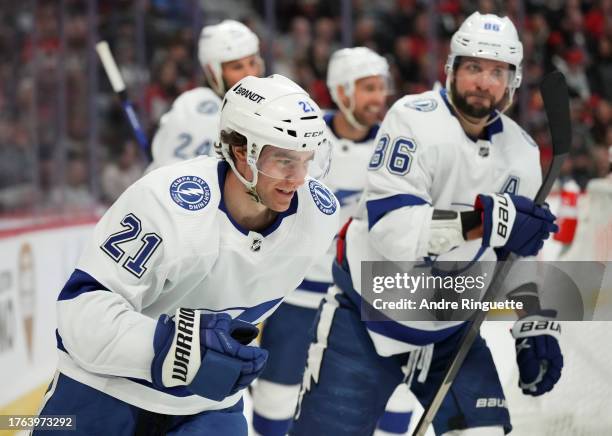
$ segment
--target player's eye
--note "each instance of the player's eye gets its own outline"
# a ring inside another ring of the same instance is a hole
[[[498,69],[494,69],[492,73],[493,77],[497,78],[501,78],[504,76],[505,72],[504,70],[497,68]]]

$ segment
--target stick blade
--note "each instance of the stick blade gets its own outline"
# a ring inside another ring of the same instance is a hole
[[[569,152],[572,138],[570,113],[569,106],[569,93],[565,77],[560,71],[553,71],[545,76],[540,86],[540,90],[542,97],[551,135],[553,148],[553,154],[556,156]]]

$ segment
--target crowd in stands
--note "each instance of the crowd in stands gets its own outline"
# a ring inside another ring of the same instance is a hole
[[[85,0],[6,2],[0,10],[0,213],[58,208],[89,207],[94,203],[110,204],[121,192],[142,174],[148,156],[135,145],[118,103],[91,49],[97,40],[108,39],[150,140],[161,117],[179,94],[204,82],[195,53],[200,26],[229,18],[241,20],[259,34],[269,73],[277,72],[297,80],[324,109],[333,107],[325,82],[327,64],[330,54],[346,41],[346,27],[340,3],[321,0],[275,0],[274,27],[265,21],[265,0],[211,2],[192,0],[100,0],[92,3]],[[543,167],[550,161],[550,139],[537,84],[544,73],[556,68],[566,74],[571,94],[573,130],[572,154],[563,169],[562,178],[574,178],[583,189],[590,178],[604,176],[609,170],[608,149],[612,142],[612,0],[512,0],[508,1],[426,0],[353,0],[350,23],[352,45],[365,45],[387,57],[392,67],[393,89],[389,104],[402,95],[430,90],[436,80],[444,85],[444,68],[450,37],[465,17],[475,10],[511,16],[519,29],[524,48],[524,82],[509,113],[529,132],[541,148]]]

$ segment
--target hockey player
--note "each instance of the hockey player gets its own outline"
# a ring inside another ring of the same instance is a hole
[[[373,148],[388,90],[389,68],[386,59],[365,47],[339,49],[331,56],[328,67],[327,83],[331,96],[340,110],[328,113],[324,116],[332,142],[332,155],[330,171],[323,181],[333,190],[342,207],[341,221],[346,221],[356,209],[357,202],[365,184],[367,167]],[[263,436],[285,436],[296,406],[307,352],[311,337],[311,329],[319,304],[332,281],[331,268],[333,253],[331,248],[329,253],[314,265],[296,291],[289,295],[274,314],[266,320],[261,339],[261,346],[270,352],[267,366],[252,389],[254,414],[253,425],[256,432]],[[382,421],[403,419],[407,428],[408,415],[395,413]]]
[[[377,135],[377,145],[369,164],[367,185],[355,218],[340,232],[337,256],[333,266],[334,284],[318,314],[314,340],[310,347],[299,402],[290,435],[370,435],[393,389],[404,380],[425,407],[437,389],[465,327],[465,321],[370,321],[361,319],[362,293],[361,261],[420,260],[429,254],[456,255],[466,260],[495,259],[495,249],[527,256],[534,255],[555,228],[553,214],[532,202],[541,181],[538,147],[516,123],[503,114],[521,81],[522,44],[510,19],[473,13],[452,37],[450,54],[446,66],[446,89],[407,96],[397,101],[388,112]],[[496,436],[511,431],[508,411],[492,357],[484,340],[480,336],[471,348],[433,424],[436,434]],[[546,321],[536,333],[526,320],[518,320],[512,331],[516,344],[521,386],[525,394],[540,395],[550,390],[559,379],[563,361],[557,339],[559,333]],[[499,213],[506,202],[508,214]]]
[[[202,157],[157,169],[131,186],[111,207],[96,226],[93,237],[57,300],[59,368],[42,404],[41,415],[67,414],[76,416],[78,435],[182,434],[247,435],[247,424],[242,412],[242,391],[262,372],[268,353],[263,349],[247,345],[257,336],[256,324],[264,320],[303,279],[308,268],[326,252],[338,227],[338,201],[326,186],[306,175],[321,173],[329,156],[319,156],[326,143],[325,124],[320,110],[303,89],[285,77],[276,75],[266,78],[246,77],[226,93],[220,119],[220,150],[224,159]]]
[[[257,36],[242,23],[232,20],[226,20],[218,24],[206,26],[202,29],[198,45],[198,57],[209,87],[200,87],[184,92],[174,102],[170,111],[162,116],[159,127],[153,139],[151,152],[153,161],[147,170],[149,171],[164,165],[196,157],[200,155],[215,155],[213,146],[215,142],[219,119],[221,100],[227,90],[240,80],[248,75],[259,76],[263,73],[263,63],[259,55],[259,41]]]

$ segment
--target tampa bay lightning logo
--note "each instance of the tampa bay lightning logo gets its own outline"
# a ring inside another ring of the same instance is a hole
[[[327,215],[331,215],[336,211],[337,207],[337,202],[334,196],[328,189],[318,182],[314,180],[309,180],[309,189],[315,203],[321,212]]]
[[[217,102],[210,100],[204,100],[199,103],[197,107],[197,111],[200,113],[205,114],[213,114],[217,112],[218,112],[218,106]]]
[[[203,209],[209,202],[211,194],[209,186],[202,178],[195,176],[183,176],[174,180],[170,186],[169,192],[173,201],[181,207],[190,211],[195,211]]]
[[[438,104],[436,100],[431,98],[426,99],[419,99],[407,102],[405,106],[421,112],[427,112],[435,110],[437,108]]]

